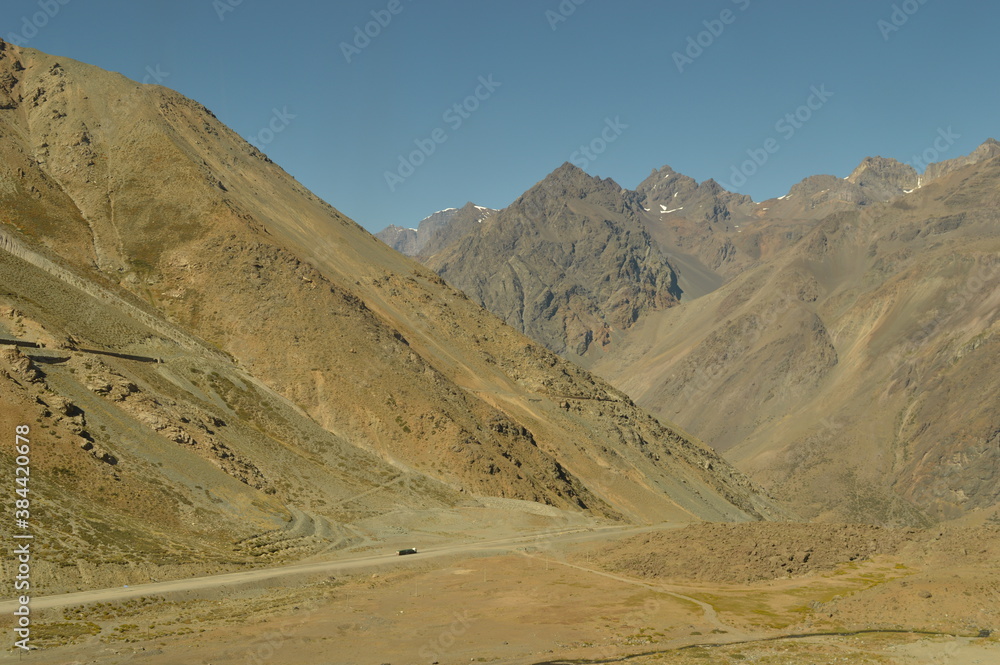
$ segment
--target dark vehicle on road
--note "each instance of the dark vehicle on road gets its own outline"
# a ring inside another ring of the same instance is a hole
[[[404,549],[398,550],[397,554],[401,556],[404,555],[416,554],[418,549],[414,548],[408,548]]]

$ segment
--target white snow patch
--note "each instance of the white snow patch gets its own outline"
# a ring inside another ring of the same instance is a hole
[[[438,211],[426,217],[422,220],[420,221],[425,221],[436,215],[443,213],[457,210],[457,208],[446,208],[446,209]]]
[[[903,190],[904,194],[909,194],[916,190],[913,189],[905,189]]]
[[[667,214],[679,211],[684,209],[684,207],[668,210],[667,211],[666,206],[661,204],[661,208],[662,212],[661,214]]]
[[[789,195],[785,195],[780,197],[779,196],[777,200],[784,200],[792,197],[791,196],[789,193]]]
[[[673,197],[677,197],[679,193],[677,192],[676,191],[673,195]]]

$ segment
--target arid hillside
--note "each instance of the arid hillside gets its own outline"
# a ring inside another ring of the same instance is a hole
[[[195,551],[200,537],[228,555],[234,543],[272,530],[315,539],[319,548],[350,540],[352,518],[407,507],[448,508],[487,497],[533,501],[603,520],[756,520],[782,514],[758,489],[704,445],[655,420],[620,392],[515,332],[420,265],[396,253],[308,191],[195,102],[160,86],[146,86],[77,62],[3,44],[0,48],[0,258],[3,337],[8,345],[2,389],[22,409],[5,411],[4,426],[34,422],[39,445],[58,440],[66,459],[39,458],[39,499],[61,518],[48,521],[53,547],[86,549],[106,529],[78,530],[69,507],[83,505],[130,535],[112,547],[146,538],[152,558],[168,544],[157,533],[187,533]]]
[[[751,267],[711,294],[641,321],[627,340],[598,364],[597,371],[662,417],[671,418],[713,445],[810,517],[913,523],[956,516],[992,506],[1000,495],[1000,476],[997,471],[1000,418],[997,411],[1000,309],[1000,231],[997,214],[1000,192],[1000,161],[988,158],[989,143],[978,152],[987,159],[947,163],[938,170],[946,175],[889,202],[825,216],[790,248]]]

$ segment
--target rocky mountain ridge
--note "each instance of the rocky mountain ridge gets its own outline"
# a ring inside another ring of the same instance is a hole
[[[672,306],[679,296],[675,273],[642,226],[639,198],[608,179],[593,178],[567,162],[506,208],[425,261],[447,281],[518,329],[523,331],[556,352],[578,358],[600,353],[616,335],[630,326],[647,310]]]

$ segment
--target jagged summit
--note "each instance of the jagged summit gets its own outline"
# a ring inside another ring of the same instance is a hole
[[[615,333],[632,325],[646,309],[674,305],[678,296],[675,273],[644,230],[638,194],[622,189],[613,179],[593,177],[570,163],[565,163],[496,215],[494,222],[482,225],[428,260],[428,266],[513,326],[524,331],[555,351],[577,357],[598,353],[610,345]]]
[[[865,189],[877,200],[888,200],[906,191],[915,189],[919,184],[917,170],[912,166],[905,164],[894,159],[877,156],[865,158],[859,165],[845,180]]]
[[[656,170],[636,187],[636,191],[648,197],[664,198],[691,192],[699,186],[693,178],[679,173],[669,166],[665,166],[660,169]]]
[[[622,192],[627,191],[611,178],[604,178],[590,175],[577,166],[569,162],[565,162],[522,195],[515,204],[521,203],[533,197],[548,198],[565,196],[571,198],[583,199],[588,197],[610,199],[621,197]]]
[[[924,175],[924,181],[929,182],[945,176],[952,172],[970,164],[974,164],[1000,156],[1000,142],[993,138],[989,138],[968,155],[958,157],[950,160],[929,164]]]

